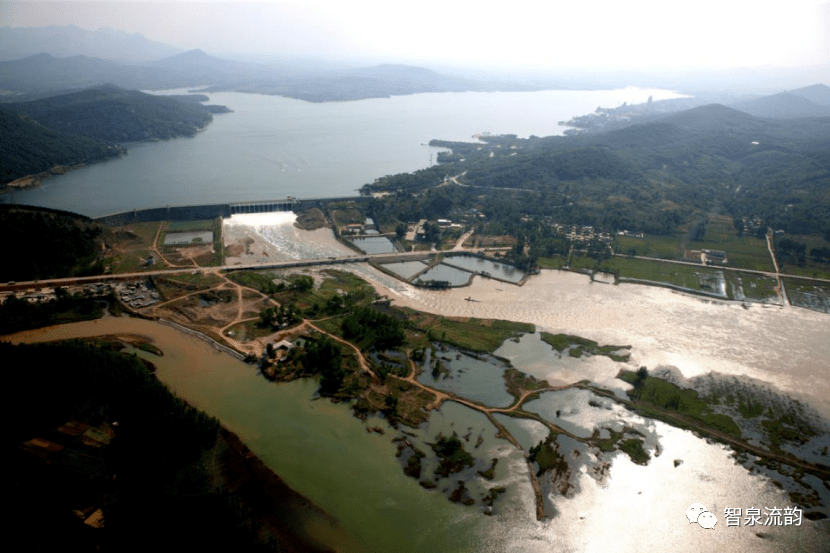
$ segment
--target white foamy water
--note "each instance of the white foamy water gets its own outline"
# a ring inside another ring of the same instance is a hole
[[[272,213],[236,214],[224,221],[224,242],[226,246],[236,243],[241,244],[248,238],[249,244],[247,253],[225,262],[232,265],[237,258],[241,264],[254,263],[261,263],[299,259],[313,259],[333,256],[354,255],[354,252],[341,244],[335,239],[331,230],[326,227],[312,231],[305,231],[294,226],[297,216],[292,212],[270,212]]]

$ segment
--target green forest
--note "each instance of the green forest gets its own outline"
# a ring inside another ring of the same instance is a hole
[[[0,107],[0,184],[4,184],[25,176],[45,172],[56,166],[90,162],[122,155],[125,148],[97,139],[71,135],[48,128],[27,117],[11,111],[6,107]]]
[[[0,282],[19,281],[100,274],[104,271],[100,256],[103,228],[82,215],[44,208],[28,208],[24,206],[0,205],[0,233],[6,242],[5,255],[9,261],[0,264]]]
[[[396,192],[378,208],[379,216],[404,221],[459,215],[472,206],[481,210],[495,230],[515,234],[522,216],[539,219],[547,217],[561,223],[590,225],[608,231],[627,230],[658,234],[678,233],[692,226],[700,214],[715,213],[736,217],[760,217],[764,230],[768,226],[794,234],[815,234],[830,237],[830,117],[783,120],[762,119],[714,103],[652,121],[601,134],[520,139],[512,135],[482,137],[484,144],[432,141],[430,145],[452,150],[439,156],[440,164],[414,173],[384,176],[363,190]],[[445,177],[454,177],[460,187]]]
[[[24,102],[6,103],[0,107],[0,185],[28,175],[45,172],[56,166],[90,162],[122,154],[126,151],[120,143],[194,135],[212,120],[213,114],[229,110],[221,106],[206,106],[193,99],[181,96],[173,97],[158,96],[108,85]]]
[[[220,422],[178,400],[137,357],[78,342],[18,346],[0,342],[0,351],[7,369],[7,388],[14,391],[9,410],[17,416],[9,431],[14,479],[10,485],[12,510],[9,527],[19,545],[37,539],[37,550],[108,551],[196,548],[206,550],[226,549],[253,551],[268,550],[245,522],[249,514],[232,496],[211,484],[202,456],[217,442]],[[100,437],[107,445],[92,447],[56,430],[66,424],[90,426],[112,438]],[[92,505],[104,510],[104,528],[91,529],[72,512]],[[65,443],[61,447],[50,446],[48,455],[35,447],[48,460],[40,459],[29,448],[16,446],[36,438],[42,443]]]

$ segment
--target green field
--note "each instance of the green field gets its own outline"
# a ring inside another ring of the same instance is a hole
[[[538,264],[539,268],[550,269],[560,269],[567,266],[567,258],[563,256],[556,256],[549,258],[542,258],[538,259]]]
[[[169,222],[167,229],[170,232],[184,232],[206,230],[206,231],[215,229],[216,221],[215,219],[211,219],[207,220],[185,221],[177,221]]]
[[[764,238],[758,238],[750,236],[739,236],[730,217],[721,215],[710,215],[706,223],[705,234],[702,240],[687,242],[685,235],[670,235],[666,236],[646,235],[642,238],[627,236],[617,236],[615,251],[620,254],[676,260],[683,260],[687,250],[701,250],[705,249],[726,251],[729,267],[755,270],[774,271],[774,267]]]
[[[682,259],[683,253],[681,248],[682,236],[678,235],[660,236],[650,235],[646,235],[642,238],[638,238],[630,236],[616,236],[617,245],[616,250],[620,254],[660,258],[663,259]]]
[[[463,318],[453,319],[417,311],[407,308],[400,308],[407,316],[411,326],[425,331],[426,335],[421,343],[412,343],[413,347],[425,347],[429,339],[444,342],[466,350],[485,352],[492,352],[499,348],[508,338],[516,337],[522,334],[534,332],[535,328],[533,324],[504,321],[470,318]]]
[[[814,249],[820,249],[830,247],[830,243],[819,236],[801,235],[790,235],[788,234],[783,236],[777,235],[775,239],[777,248],[778,242],[783,239],[789,239],[805,245],[806,251],[805,259],[803,265],[794,264],[789,262],[790,260],[780,261],[780,269],[782,273],[815,278],[830,279],[830,264],[814,262],[811,258],[810,252]]]
[[[621,277],[639,279],[670,284],[690,289],[711,292],[712,290],[704,287],[716,276],[717,269],[711,267],[670,263],[653,260],[634,259],[625,257],[615,257],[598,263],[593,258],[575,256],[572,260],[572,267],[576,269],[599,269],[606,272],[616,273]]]
[[[553,334],[546,332],[541,332],[541,339],[550,345],[557,351],[561,353],[567,349],[570,356],[579,358],[585,354],[606,356],[615,361],[622,362],[627,361],[631,354],[620,350],[630,349],[631,346],[600,345],[595,341],[578,336],[563,334]]]
[[[733,267],[753,270],[774,271],[774,265],[767,247],[766,239],[752,236],[739,236],[730,217],[721,215],[710,215],[706,225],[706,232],[703,240],[689,243],[688,248],[697,250],[706,249],[726,251],[728,258],[728,266]]]

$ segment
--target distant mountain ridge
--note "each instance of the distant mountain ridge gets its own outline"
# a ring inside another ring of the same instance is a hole
[[[809,117],[825,117],[830,116],[830,87],[823,84],[816,84],[811,86],[754,99],[730,104],[734,108],[756,116],[777,119],[787,119]]]
[[[0,27],[0,52],[3,60],[18,59],[41,53],[46,53],[58,57],[69,57],[79,55],[129,63],[140,63],[168,57],[181,52],[179,48],[149,39],[142,35],[106,28],[90,31],[71,25],[67,26],[52,26],[31,28],[9,27]]]

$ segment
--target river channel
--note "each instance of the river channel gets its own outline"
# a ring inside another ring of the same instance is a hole
[[[801,526],[763,528],[761,539],[754,528],[725,526],[722,515],[724,507],[757,508],[790,506],[789,498],[766,479],[733,462],[728,449],[658,422],[636,420],[661,446],[647,466],[634,465],[625,455],[609,455],[611,466],[605,478],[595,479],[584,466],[576,471],[574,494],[552,498],[556,516],[538,523],[526,465],[519,450],[494,437],[495,429],[478,413],[452,402],[433,414],[425,435],[452,429],[486,435],[486,454],[500,459],[493,485],[507,487],[507,493],[498,499],[496,516],[448,502],[442,494],[422,489],[415,480],[405,476],[395,455],[394,434],[379,418],[368,423],[386,428],[386,435],[368,433],[345,405],[314,399],[315,382],[307,379],[277,386],[255,375],[254,370],[199,340],[158,323],[138,319],[108,318],[14,335],[12,340],[41,341],[91,335],[127,333],[148,336],[166,353],[161,359],[139,351],[158,366],[158,376],[183,398],[220,419],[290,485],[336,518],[338,527],[311,517],[304,522],[307,531],[339,551],[464,551],[505,552],[593,551],[612,548],[617,551],[820,551],[828,539],[827,523],[804,520]],[[566,330],[608,343],[632,345],[633,365],[671,363],[687,375],[715,370],[760,377],[788,392],[802,379],[815,380],[806,397],[822,404],[827,384],[819,374],[830,340],[825,316],[801,309],[744,309],[737,306],[714,304],[651,287],[592,284],[583,276],[545,271],[520,288],[475,277],[472,288],[443,292],[422,291],[399,283],[385,292],[403,303],[441,313],[502,317],[533,322],[553,331]],[[498,353],[519,367],[555,382],[587,378],[612,385],[617,366],[604,358],[560,363],[544,355],[530,335],[517,344],[508,341]],[[698,501],[720,518],[714,531],[687,522],[685,508]],[[532,422],[512,423],[523,428],[522,442],[532,443],[544,435]],[[596,422],[568,414],[575,426]],[[470,294],[482,303],[463,301]],[[739,350],[749,342],[754,349]]]

